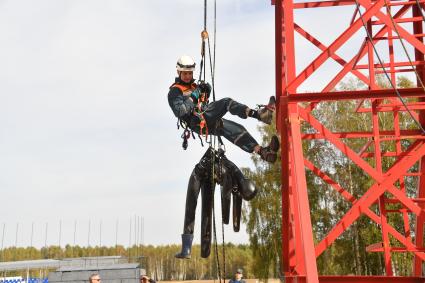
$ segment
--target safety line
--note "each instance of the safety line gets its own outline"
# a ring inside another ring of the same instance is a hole
[[[216,0],[214,0],[214,32],[213,51],[213,56],[212,56],[211,55],[211,49],[209,35],[207,41],[208,45],[209,57],[210,65],[211,79],[212,85],[213,101],[215,101],[215,76],[216,56]],[[210,57],[213,57],[213,60],[212,58]]]
[[[425,22],[425,15],[423,13],[422,9],[423,9],[418,0],[416,0],[416,3],[419,9],[419,10],[424,22]]]
[[[367,28],[366,24],[363,18],[363,15],[360,10],[360,6],[358,0],[355,0],[357,9],[358,12],[364,28],[368,38],[370,42],[377,57],[385,75],[387,78],[391,86],[395,91],[399,99],[402,103],[406,110],[417,125],[421,130],[423,134],[425,134],[425,130],[421,124],[419,122],[413,115],[413,114],[409,108],[398,90],[392,81],[387,71],[384,66],[383,62],[378,53],[376,47],[373,42],[373,39]]]
[[[204,30],[208,29],[207,28],[207,0],[204,0]]]
[[[425,87],[423,82],[416,70],[415,66],[414,66],[410,56],[404,43],[404,42],[401,37],[395,22],[388,5],[386,0],[384,0],[385,5],[387,10],[387,13],[389,16],[395,31],[400,42],[406,55],[411,66],[417,78],[420,83],[421,87],[425,90]]]
[[[213,212],[213,223],[214,241],[214,246],[215,258],[217,266],[217,269],[219,280],[220,283],[222,282],[222,278],[221,271],[220,263],[218,249],[216,227],[215,208],[214,193],[213,194],[213,201],[212,199],[213,205],[212,204]],[[214,190],[212,191],[214,192]]]
[[[214,2],[214,27],[213,56],[211,53],[211,45],[209,36],[207,30],[207,0],[204,0],[204,29],[202,33],[202,59],[201,63],[203,63],[205,59],[205,35],[207,40],[211,79],[213,99],[213,102],[216,101],[215,94],[215,81],[216,47],[216,0]],[[224,272],[223,276],[222,276],[218,250],[217,229],[216,225],[215,208],[215,203],[214,199],[216,182],[215,181],[215,163],[217,143],[217,138],[214,134],[214,139],[211,134],[209,145],[212,147],[213,152],[211,160],[211,185],[213,200],[212,198],[213,225],[215,261],[216,261],[218,275],[220,283],[223,281],[224,282],[225,271],[225,267],[223,267]],[[222,220],[222,227],[223,249],[223,262],[225,265],[225,257],[224,228],[223,219],[221,216]],[[204,72],[204,81],[205,83],[206,69],[206,64],[203,64]],[[219,170],[221,169],[219,165]]]

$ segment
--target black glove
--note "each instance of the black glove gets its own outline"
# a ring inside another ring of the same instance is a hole
[[[190,95],[190,96],[192,99],[192,100],[195,104],[197,103],[199,98],[201,94],[200,88],[199,87],[195,89]]]
[[[201,93],[205,93],[207,97],[208,98],[209,98],[211,91],[211,85],[207,82],[203,82],[203,81],[199,83],[198,86],[201,92]]]

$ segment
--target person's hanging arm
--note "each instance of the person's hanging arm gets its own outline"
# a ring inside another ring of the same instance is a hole
[[[182,91],[177,87],[173,87],[173,85],[170,89],[168,96],[169,104],[172,109],[175,116],[180,119],[184,119],[186,117],[191,115],[192,114],[195,107],[193,100],[194,99],[189,96],[185,96]]]

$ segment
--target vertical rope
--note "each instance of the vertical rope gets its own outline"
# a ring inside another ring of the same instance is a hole
[[[221,218],[222,220],[222,247],[223,269],[223,281],[225,280],[226,272],[226,251],[225,244],[224,229],[223,214]]]
[[[219,280],[220,283],[222,282],[222,277],[220,263],[218,251],[217,236],[216,230],[215,211],[214,197],[212,201],[213,203],[213,222],[214,240],[214,250],[217,267],[217,271]]]
[[[206,32],[207,28],[207,0],[204,0],[204,29]]]
[[[213,101],[215,101],[215,75],[216,57],[216,0],[214,2],[214,31],[213,50],[213,55],[211,55],[211,49],[209,36],[207,41],[208,43],[208,48],[209,54],[210,68],[212,84]]]
[[[410,65],[414,72],[422,88],[425,89],[424,83],[423,83],[421,78],[416,70],[416,68],[413,64],[412,60],[403,41],[396,24],[390,10],[386,0],[384,0],[384,2],[386,9],[391,21],[400,43],[401,44],[410,64]]]
[[[217,5],[216,0],[214,0],[214,26],[213,50],[211,53],[211,44],[209,36],[207,38],[208,50],[210,69],[212,87],[213,101],[216,101],[215,88],[215,78],[216,56],[216,44],[217,24],[216,26],[217,18]],[[213,209],[214,241],[215,254],[217,263],[218,272],[219,280],[224,282],[225,270],[225,249],[224,230],[224,226],[223,219],[221,216],[222,222],[221,226],[222,230],[222,235],[223,269],[223,275],[221,271],[219,256],[217,235],[217,231],[215,215],[215,203],[213,200]],[[214,168],[215,164],[215,153],[212,159],[212,168]],[[213,144],[214,150],[217,146],[216,141],[216,136],[214,136],[214,140]],[[213,174],[212,177],[215,178],[214,169],[212,171]],[[206,22],[204,23],[204,28],[206,32]],[[205,2],[204,10],[206,8],[206,0]],[[219,163],[219,170],[221,168]],[[203,19],[206,21],[206,17]],[[204,68],[204,74],[206,73]],[[206,9],[205,11],[205,16],[206,14]]]
[[[216,0],[214,2],[214,28],[213,55],[211,49],[211,45],[209,36],[207,30],[207,0],[204,0],[204,28],[201,34],[202,39],[201,52],[201,60],[200,67],[199,80],[203,79],[203,81],[206,81],[205,45],[207,42],[208,48],[208,53],[210,69],[212,88],[212,94],[213,102],[216,101],[215,92],[215,77],[216,55],[216,13],[217,9],[216,4]],[[215,168],[216,156],[217,138],[215,135],[213,139],[212,136],[210,141],[211,159],[211,179],[212,199],[214,244],[214,248],[215,256],[214,258],[216,262],[219,281],[221,283],[223,278],[223,283],[224,283],[224,277],[222,276],[219,255],[217,240],[217,231],[215,215],[215,196],[216,175]],[[224,225],[222,221],[223,256],[223,263],[225,264],[225,254],[224,231]],[[224,267],[224,274],[225,272],[225,266]]]

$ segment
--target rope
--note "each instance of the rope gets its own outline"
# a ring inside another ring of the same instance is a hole
[[[222,249],[223,265],[223,274],[225,277],[226,273],[226,254],[225,243],[225,239],[224,234],[225,236],[224,229],[223,214],[221,218],[222,220]],[[223,204],[223,200],[221,203]],[[223,279],[224,281],[224,276]]]
[[[215,102],[215,87],[214,89],[215,82],[214,84],[215,76],[216,56],[216,15],[217,9],[216,0],[214,0],[214,38],[213,55],[213,65],[212,80],[212,84],[213,98]]]
[[[207,35],[205,28],[201,33],[201,40],[202,38],[201,47],[201,55],[200,70],[199,74],[198,81],[201,81],[202,77],[203,72],[204,73],[204,79],[205,77],[205,72],[202,71],[204,71],[205,67],[204,65],[205,55],[205,38],[204,40],[205,32]]]
[[[215,101],[215,78],[216,50],[216,0],[214,0],[214,29],[213,56],[213,60],[211,57],[211,49],[209,36],[207,41],[208,45],[209,56],[210,66],[211,77],[212,81],[212,85],[213,101]]]
[[[213,102],[216,101],[215,88],[215,77],[216,55],[216,29],[217,9],[216,0],[214,0],[214,29],[213,50],[211,53],[211,44],[209,36],[207,30],[207,0],[204,0],[204,29],[201,34],[202,40],[201,54],[202,58],[201,63],[201,68],[199,78],[200,81],[202,77],[202,71],[204,76],[204,82],[206,74],[205,53],[205,42],[207,42],[208,48],[208,53],[210,69],[212,89],[212,94]],[[222,275],[219,257],[217,234],[216,220],[215,215],[215,210],[214,191],[213,193],[212,207],[213,213],[213,224],[214,242],[214,246],[215,258],[217,266],[217,270],[219,281],[224,283],[225,267],[225,253],[224,230],[224,224],[222,220],[222,236],[223,242],[222,246],[223,254],[223,277]],[[215,167],[217,142],[217,138],[214,134],[214,138],[211,137],[210,143],[210,147],[212,147],[213,153],[211,160],[211,188],[214,190],[216,184],[215,181]],[[224,146],[221,141],[220,144]]]
[[[417,72],[415,67],[414,66],[409,54],[403,40],[402,39],[399,32],[393,17],[392,16],[391,12],[387,3],[386,0],[384,0],[385,5],[386,7],[387,13],[389,16],[395,31],[400,42],[406,55],[411,66],[414,71],[417,78],[420,83],[421,87],[425,90],[425,88],[422,80]]]
[[[206,32],[207,28],[207,0],[204,0],[204,29]]]
[[[214,244],[215,258],[217,265],[217,270],[219,281],[221,283],[222,281],[221,269],[220,264],[218,249],[217,238],[216,227],[215,210],[214,197],[212,201],[213,215],[213,222],[214,240]]]
[[[381,67],[392,88],[393,88],[404,107],[414,121],[421,130],[423,134],[425,134],[425,130],[421,124],[419,122],[413,115],[413,114],[409,108],[398,90],[392,81],[388,73],[378,52],[373,42],[373,39],[367,28],[365,21],[364,21],[362,12],[360,10],[360,6],[358,0],[355,0],[357,9],[358,12],[364,28],[367,35],[367,37],[371,44]]]
[[[208,37],[208,46],[210,61],[211,75],[212,81],[212,85],[213,101],[215,101],[215,76],[216,68],[216,49],[217,27],[217,2],[218,1],[214,0],[214,30],[213,35],[214,33],[213,42],[213,59],[211,64],[211,52],[210,41]],[[226,256],[225,241],[225,237],[224,226],[223,217],[221,217],[222,221],[222,237],[223,269],[223,283],[224,281],[224,277],[226,273]],[[218,137],[221,146],[225,149],[224,143],[222,142],[220,137]],[[221,169],[221,163],[219,168]],[[218,250],[217,252],[217,257],[218,255]]]
[[[423,9],[418,0],[416,0],[416,3],[419,9],[419,10],[424,22],[425,22],[425,14],[424,16],[422,9],[423,11]]]

